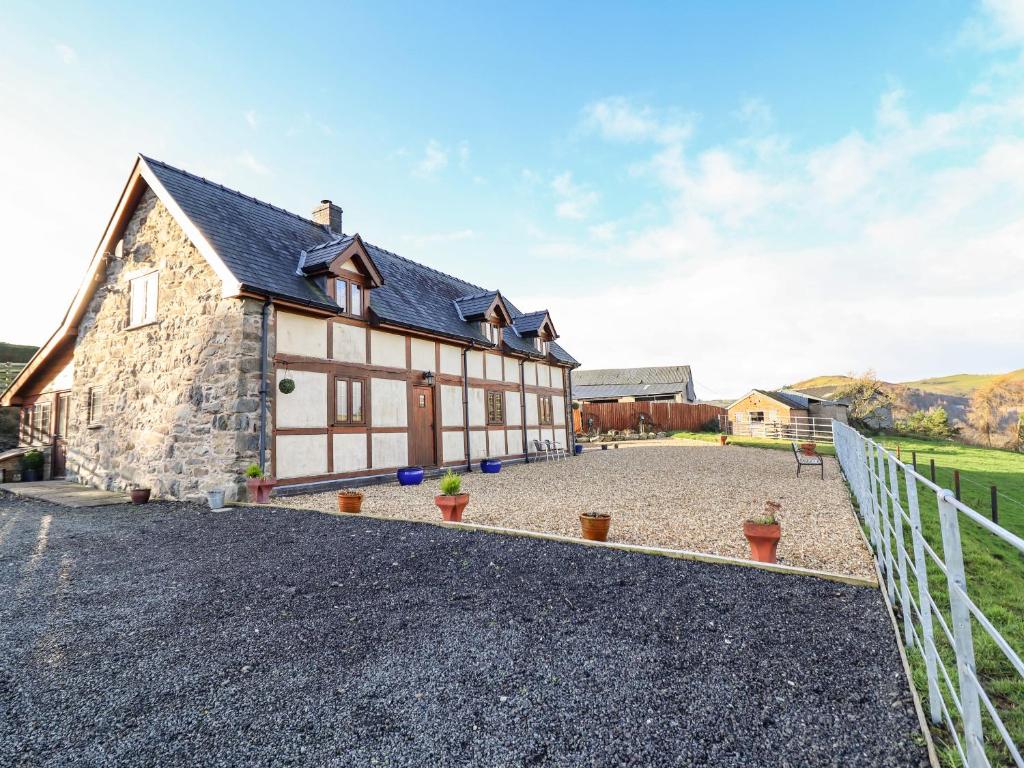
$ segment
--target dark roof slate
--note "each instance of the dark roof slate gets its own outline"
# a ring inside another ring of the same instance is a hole
[[[310,279],[297,273],[301,250],[307,253],[304,268],[329,261],[351,242],[351,235],[339,237],[325,227],[300,216],[143,155],[144,162],[244,287],[336,311],[336,304]],[[365,242],[364,246],[384,278],[384,285],[373,290],[370,301],[370,312],[382,321],[491,346],[476,323],[461,318],[455,302],[468,297],[492,297],[497,294]],[[540,357],[531,344],[506,327],[503,339],[512,350]],[[579,365],[559,344],[550,344],[551,355],[564,364]],[[505,300],[513,319],[524,315]]]
[[[577,370],[573,374],[574,384],[587,385],[631,385],[654,384],[685,384],[693,381],[690,366],[686,365],[676,366],[644,367],[634,368]]]
[[[356,239],[352,235],[337,237],[328,242],[306,250],[306,256],[303,266],[304,271],[309,272],[315,269],[329,264],[349,246]]]
[[[514,325],[517,331],[521,334],[536,334],[549,314],[546,310],[542,310],[521,315],[514,320]]]
[[[498,295],[498,291],[487,291],[463,297],[454,300],[458,310],[464,319],[478,321],[484,319],[485,313],[491,306],[495,299]]]
[[[660,384],[626,385],[581,385],[575,382],[575,372],[572,388],[572,398],[578,400],[587,400],[626,397],[626,396],[641,397],[672,395],[679,393],[687,394],[687,387],[686,383]]]

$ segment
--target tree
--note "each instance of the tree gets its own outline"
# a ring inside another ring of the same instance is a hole
[[[943,407],[935,407],[925,411],[917,411],[912,413],[904,420],[899,421],[896,425],[897,431],[903,434],[926,437],[936,439],[949,439],[955,434],[955,430],[951,427],[948,421],[948,415]]]
[[[877,417],[880,410],[892,408],[895,403],[884,382],[880,381],[873,370],[869,370],[858,376],[851,376],[849,381],[832,393],[831,399],[847,402],[849,406],[849,421],[855,426],[871,429],[877,428],[879,420]]]
[[[1010,420],[1011,426],[1010,444],[1016,450],[1021,450],[1021,419],[1024,414],[1024,381],[1005,375],[994,379],[976,389],[971,396],[967,418],[970,425],[984,440],[990,447],[993,443],[993,437],[1003,432],[1006,421]],[[1003,439],[1007,438],[1004,432]]]

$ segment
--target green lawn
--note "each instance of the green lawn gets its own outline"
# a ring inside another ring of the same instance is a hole
[[[892,451],[899,447],[902,460],[909,464],[916,450],[919,473],[929,477],[929,459],[935,460],[937,484],[953,489],[953,469],[961,470],[961,500],[985,516],[990,512],[990,486],[994,484],[1007,498],[999,498],[999,524],[1020,536],[1024,536],[1024,455],[1003,451],[965,446],[953,443],[893,437],[881,439],[884,446]],[[1024,653],[1024,556],[961,514],[960,525],[969,594],[1018,655]],[[980,625],[972,623],[978,673],[1016,744],[1024,745],[1024,682]],[[943,552],[935,493],[919,485],[918,490],[924,537],[937,553]],[[948,626],[948,590],[944,576],[929,559],[929,589],[937,605],[945,612]],[[993,765],[1012,765],[1012,759],[986,715],[986,740]],[[932,728],[944,763],[958,765],[957,755],[944,725]],[[927,690],[923,658],[916,648],[909,650],[916,684],[927,711]],[[957,679],[953,652],[940,628],[935,627],[936,645],[955,683]],[[731,444],[790,450],[789,442],[730,436]],[[675,433],[673,437],[717,442],[718,435],[706,433]],[[912,596],[917,603],[917,587],[910,575]],[[906,509],[905,485],[900,482],[901,498]],[[830,446],[819,446],[821,453],[835,454]],[[905,537],[908,552],[913,552],[909,534]]]
[[[736,436],[729,436],[728,443],[732,445],[758,447],[788,451],[792,450],[790,442],[786,441],[772,440],[763,438]],[[720,440],[718,434],[702,432],[698,433],[681,431],[672,433],[672,438],[683,439],[689,439],[716,443]],[[817,447],[820,454],[831,456],[835,455],[834,449],[831,445],[822,444]]]

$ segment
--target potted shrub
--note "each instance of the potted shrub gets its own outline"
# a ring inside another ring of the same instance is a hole
[[[743,523],[743,532],[750,545],[752,559],[759,562],[776,563],[776,551],[781,534],[781,527],[776,515],[781,508],[779,503],[772,501],[765,501],[763,514],[749,519]]]
[[[151,493],[151,489],[147,487],[133,487],[129,493],[132,504],[136,504],[136,505],[148,503]]]
[[[610,524],[611,516],[609,513],[599,512],[585,512],[580,515],[580,520],[583,539],[597,541],[606,541]]]
[[[816,444],[813,442],[802,442],[799,447],[802,453],[807,456],[812,456],[816,454]]]
[[[21,458],[20,463],[22,472],[21,477],[22,481],[27,482],[36,482],[43,479],[44,457],[43,453],[35,448],[25,453]]]
[[[397,470],[397,475],[400,485],[404,486],[419,485],[422,481],[424,477],[424,471],[423,467],[417,466],[410,466]]]
[[[352,489],[346,489],[338,492],[338,502],[339,512],[349,514],[355,514],[361,512],[361,504],[363,500],[363,493]]]
[[[502,465],[501,461],[497,459],[483,459],[480,463],[481,472],[492,474],[500,472]]]
[[[463,512],[469,501],[469,494],[461,492],[462,486],[460,476],[450,469],[440,480],[440,494],[435,497],[435,503],[441,511],[444,521],[461,522]]]
[[[719,434],[719,439],[720,445],[724,446],[727,445],[728,436],[725,434]]]
[[[253,463],[248,466],[245,472],[247,478],[246,483],[250,502],[263,503],[268,503],[270,499],[270,493],[276,483],[273,479],[268,477],[261,468],[257,464]]]

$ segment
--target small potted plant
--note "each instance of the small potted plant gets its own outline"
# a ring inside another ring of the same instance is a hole
[[[25,482],[36,482],[43,479],[44,457],[43,453],[35,448],[25,453],[20,460],[21,470],[21,479]]]
[[[399,481],[400,485],[404,486],[419,485],[422,481],[424,477],[424,471],[423,467],[417,466],[411,466],[399,469],[396,474]]]
[[[129,491],[132,505],[133,504],[139,505],[147,503],[150,499],[151,489],[147,487],[134,487]]]
[[[813,442],[804,442],[799,444],[800,449],[803,455],[808,456],[814,456],[816,453],[816,444]]]
[[[440,481],[440,494],[435,497],[435,503],[441,511],[444,520],[451,522],[461,522],[463,512],[469,501],[469,493],[462,493],[462,477],[449,469]]]
[[[271,491],[275,485],[275,481],[267,476],[258,464],[253,463],[248,466],[245,472],[247,478],[246,483],[250,502],[261,503],[268,503],[270,499],[270,495]]]
[[[763,513],[744,522],[742,531],[750,544],[752,559],[759,562],[776,563],[776,551],[781,535],[781,527],[776,515],[781,508],[780,504],[770,500],[765,502]]]
[[[338,493],[338,505],[340,513],[352,514],[356,514],[360,512],[364,494],[353,489],[344,489]]]
[[[581,513],[580,520],[583,539],[597,541],[606,541],[609,529],[611,517],[609,513],[592,511]]]
[[[727,445],[728,435],[723,433],[718,435],[720,445],[722,446],[726,446]]]

